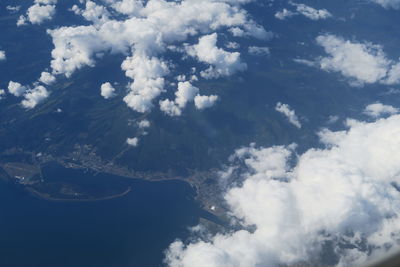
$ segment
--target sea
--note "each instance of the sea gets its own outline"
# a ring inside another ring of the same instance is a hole
[[[120,177],[107,174],[97,174],[83,170],[67,169],[59,165],[51,165],[43,170],[44,179],[69,179],[85,181],[90,178],[98,183],[122,182],[129,184],[131,190],[128,194],[115,199],[84,202],[74,202],[50,201],[36,197],[26,191],[23,187],[11,182],[0,182],[0,266],[5,267],[105,267],[164,266],[163,262],[164,254],[170,243],[178,238],[185,239],[189,234],[189,227],[198,224],[200,218],[209,216],[195,200],[195,190],[188,184],[182,181],[174,180],[155,182]]]

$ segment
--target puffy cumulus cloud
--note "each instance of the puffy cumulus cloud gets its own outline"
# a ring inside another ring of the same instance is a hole
[[[177,90],[175,93],[175,97],[174,101],[166,99],[159,102],[160,110],[170,116],[180,116],[182,113],[182,109],[184,109],[188,102],[194,102],[196,108],[201,110],[202,109],[208,108],[213,106],[219,97],[215,95],[208,96],[204,96],[199,94],[199,88],[193,86],[190,82],[186,81],[184,82],[179,82]]]
[[[278,102],[275,108],[275,110],[281,113],[287,118],[289,122],[298,128],[301,128],[301,124],[294,110],[292,110],[288,104],[283,104],[279,102]]]
[[[182,114],[182,110],[179,108],[175,102],[168,99],[164,99],[166,100],[160,100],[159,102],[160,110],[164,112],[166,114],[170,116],[179,116]]]
[[[326,19],[332,17],[331,13],[325,9],[316,9],[312,7],[308,6],[304,4],[300,4],[292,2],[290,2],[290,5],[294,7],[296,9],[292,11],[287,9],[286,8],[282,10],[275,13],[275,17],[281,20],[283,20],[290,17],[298,15],[302,15],[312,20],[317,20]]]
[[[101,96],[107,99],[111,98],[115,96],[115,88],[108,82],[102,84],[100,90]]]
[[[143,1],[139,0],[121,0],[121,1],[105,0],[109,3],[110,3],[112,8],[118,12],[122,14],[128,15],[132,15],[136,16],[140,15],[140,10],[144,9],[144,5]]]
[[[358,43],[349,41],[337,36],[328,34],[326,35],[317,36],[317,43],[323,47],[328,55],[330,56],[321,58],[319,61],[320,68],[326,71],[331,71],[340,72],[342,75],[351,79],[353,84],[358,85],[362,85],[365,83],[371,83],[396,84],[400,82],[400,63],[388,59],[383,51],[381,46],[368,43]]]
[[[195,107],[200,110],[212,107],[217,102],[218,98],[218,96],[216,95],[204,96],[206,95],[197,95],[194,99]]]
[[[234,42],[230,41],[226,43],[225,46],[227,48],[232,49],[236,49],[240,48],[240,44],[239,44],[236,42]]]
[[[108,11],[104,6],[98,5],[94,2],[89,0],[85,2],[85,9],[80,9],[77,5],[73,5],[71,9],[75,14],[83,16],[85,19],[94,23],[103,23],[109,20],[110,15]]]
[[[168,47],[175,47],[176,51],[184,52],[184,42],[190,38],[228,29],[236,36],[260,38],[265,39],[271,36],[264,28],[255,23],[241,5],[250,1],[204,0],[200,1],[188,0],[175,1],[157,0],[142,1],[126,0],[105,0],[100,3],[88,0],[80,2],[85,6],[73,6],[72,11],[89,21],[89,25],[81,26],[62,27],[52,30],[48,30],[48,34],[52,37],[54,45],[51,64],[53,74],[64,74],[69,77],[75,71],[85,66],[94,66],[96,59],[100,58],[104,53],[121,53],[127,56],[121,66],[127,76],[133,80],[130,85],[128,94],[124,99],[128,106],[139,112],[148,112],[153,106],[153,101],[164,91],[165,77],[170,72],[169,67],[170,63],[162,58]],[[239,53],[229,53],[217,48],[214,43],[213,51],[215,58],[208,63],[212,66],[208,72],[204,72],[204,76],[219,75],[228,75],[245,68],[245,64],[240,62]],[[164,107],[172,105],[164,101]],[[192,77],[196,77],[195,73],[191,73]]]
[[[386,8],[390,8],[399,9],[400,7],[400,0],[371,0],[371,1],[381,5],[382,6]]]
[[[196,95],[198,94],[199,90],[197,87],[193,86],[190,82],[186,81],[187,82],[180,82],[179,81],[177,90],[175,93],[175,100],[173,101],[168,100],[163,100],[159,102],[160,106],[160,109],[165,113],[170,116],[180,116],[182,113],[182,109],[185,108],[186,104],[189,102],[193,101]]]
[[[5,90],[4,89],[0,89],[0,100],[4,98],[6,94]]]
[[[40,85],[38,86],[37,86],[32,89],[28,89],[24,95],[24,100],[21,101],[22,106],[28,109],[34,108],[37,105],[49,96],[49,94],[45,87],[44,87]]]
[[[150,127],[151,123],[150,125],[150,121],[149,121],[145,119],[146,120],[140,120],[142,121],[138,122],[138,126],[140,129],[144,129]]]
[[[33,108],[49,96],[49,93],[46,88],[36,83],[34,85],[32,89],[30,86],[24,86],[17,82],[10,81],[8,85],[8,89],[9,93],[17,97],[24,97],[24,98],[21,103],[23,107],[29,109]]]
[[[175,93],[176,97],[175,102],[180,108],[184,108],[188,102],[189,102],[193,101],[196,95],[198,94],[199,90],[198,88],[194,86],[189,82],[179,82],[178,85],[178,89]]]
[[[8,89],[9,93],[13,95],[18,97],[23,95],[27,89],[27,87],[20,84],[21,83],[10,81],[8,85]]]
[[[126,142],[129,146],[136,147],[138,145],[139,139],[136,137],[132,138],[127,138]]]
[[[369,116],[375,118],[381,117],[383,115],[391,115],[395,114],[399,112],[399,109],[394,107],[390,105],[385,105],[381,103],[377,102],[369,105],[365,107],[364,113]]]
[[[68,77],[71,76],[74,71],[85,66],[94,66],[95,62],[93,58],[94,54],[105,50],[110,49],[110,45],[98,39],[98,34],[96,28],[93,26],[79,26],[75,27],[62,27],[55,30],[48,30],[48,32],[52,37],[55,48],[51,52],[53,59],[51,62],[52,73],[57,74],[64,74]]]
[[[249,54],[258,56],[269,55],[270,53],[270,49],[267,47],[263,47],[252,46],[248,47],[248,50]]]
[[[135,55],[132,57],[127,57],[122,64],[122,69],[125,70],[126,76],[131,78],[134,80],[130,86],[130,92],[124,98],[125,103],[134,110],[140,112],[148,112],[153,106],[152,101],[164,91],[164,86],[165,82],[163,76],[169,72],[167,64],[156,57],[148,58],[147,56],[139,55]]]
[[[217,41],[218,35],[215,33],[203,36],[199,40],[198,44],[191,46],[187,47],[187,51],[189,55],[195,57],[201,62],[209,64],[210,66],[206,71],[201,72],[201,76],[205,78],[216,78],[222,76],[229,76],[239,71],[243,71],[247,69],[247,64],[240,61],[240,52],[228,52],[222,49],[217,47]]]
[[[237,150],[232,162],[234,168],[240,168],[239,176],[244,181],[227,189],[224,198],[229,208],[229,215],[244,226],[241,230],[235,230],[214,235],[204,239],[195,239],[186,244],[178,240],[171,244],[166,255],[166,262],[171,266],[295,266],[307,263],[320,266],[352,266],[363,264],[391,250],[399,249],[400,233],[398,226],[400,222],[400,192],[396,187],[400,181],[400,134],[400,115],[394,115],[388,118],[369,123],[354,121],[348,121],[348,130],[336,132],[325,130],[319,134],[326,147],[318,149],[311,149],[300,155],[295,155],[293,146],[286,147],[280,146],[266,148],[251,146]],[[223,175],[224,179],[230,179],[232,171]]]
[[[53,84],[56,80],[56,79],[51,73],[47,72],[42,72],[40,77],[39,80],[41,82],[44,84],[49,85]]]
[[[41,24],[45,21],[47,20],[51,20],[55,14],[56,10],[55,9],[55,5],[57,2],[57,0],[35,0],[34,5],[28,8],[27,13],[26,11],[26,16],[21,15],[18,20],[17,23],[18,26],[25,25],[28,21],[33,24]]]
[[[5,51],[1,50],[0,51],[0,61],[5,61],[6,59],[6,55]]]

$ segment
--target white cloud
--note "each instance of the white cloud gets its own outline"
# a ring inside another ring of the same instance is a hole
[[[96,24],[100,23],[104,23],[108,21],[110,15],[106,8],[104,6],[98,5],[94,2],[89,0],[85,2],[85,9],[80,9],[77,5],[73,5],[71,9],[75,14],[83,16],[86,20],[90,21]]]
[[[8,89],[9,93],[17,97],[24,97],[24,98],[21,103],[23,107],[27,108],[28,109],[33,108],[49,96],[49,94],[45,87],[41,86],[36,83],[33,88],[27,87],[29,86],[24,86],[17,82],[10,81],[8,85]]]
[[[102,96],[106,99],[107,99],[111,98],[115,96],[115,90],[113,86],[108,82],[102,84],[100,89],[101,93],[101,97]]]
[[[325,9],[319,9],[319,10],[305,5],[303,4],[294,4],[296,7],[297,12],[298,12],[304,16],[312,20],[316,20],[325,19],[332,17],[332,15]]]
[[[184,108],[188,102],[189,102],[193,101],[196,95],[198,94],[199,90],[198,88],[194,86],[189,82],[179,82],[178,85],[178,89],[175,93],[176,97],[175,102],[180,108]]]
[[[138,123],[138,127],[141,129],[144,129],[150,127],[150,122],[147,120],[142,120]]]
[[[171,266],[288,266],[296,266],[307,262],[320,265],[357,266],[390,250],[399,249],[400,233],[398,226],[400,222],[400,193],[392,184],[400,182],[400,115],[394,115],[386,119],[381,119],[372,123],[349,121],[347,131],[331,132],[326,130],[320,133],[321,139],[327,144],[325,148],[307,150],[304,154],[296,156],[293,151],[293,146],[283,147],[257,148],[253,146],[236,150],[233,168],[240,168],[243,182],[228,189],[224,197],[229,208],[232,219],[237,219],[245,226],[252,226],[250,232],[246,227],[240,230],[217,234],[204,240],[198,239],[185,244],[178,240],[171,245],[167,253],[166,261]],[[329,255],[336,263],[328,263],[325,255]],[[226,173],[224,179],[230,179],[231,173]]]
[[[366,83],[373,83],[381,81],[387,76],[387,73],[390,66],[390,62],[386,57],[380,46],[369,44],[371,43],[353,43],[333,35],[322,35],[317,37],[317,43],[324,47],[326,53],[330,55],[329,57],[325,57],[320,60],[320,66],[323,70],[340,72],[343,75],[354,79],[361,84]]]
[[[12,13],[18,12],[20,10],[21,6],[13,6],[10,5],[6,6],[6,9]]]
[[[17,26],[21,26],[26,25],[28,21],[33,24],[41,24],[45,21],[50,20],[52,19],[56,12],[55,5],[57,4],[57,0],[35,0],[33,6],[29,7],[26,13],[26,15],[21,15],[18,20],[17,22]],[[20,6],[16,6],[18,7],[15,7],[17,12],[19,10]]]
[[[3,99],[6,94],[6,93],[4,89],[0,89],[0,100]]]
[[[214,95],[207,96],[203,95],[196,95],[194,99],[194,101],[196,108],[200,110],[212,107],[216,102],[218,100],[218,96]]]
[[[375,118],[381,117],[383,115],[391,115],[395,114],[399,112],[399,109],[389,105],[385,105],[381,103],[377,102],[369,105],[365,107],[364,113],[369,116]]]
[[[209,64],[211,66],[205,71],[201,72],[201,76],[205,78],[216,78],[222,76],[229,76],[239,71],[243,71],[247,69],[247,64],[240,61],[240,52],[228,52],[216,46],[217,42],[218,35],[215,33],[203,36],[199,40],[198,44],[191,46],[187,47],[187,51],[189,55],[196,58],[201,62]]]
[[[399,9],[400,7],[400,0],[370,0],[386,8],[390,8]]]
[[[399,84],[400,82],[400,62],[388,59],[381,46],[370,43],[359,43],[349,41],[337,36],[328,34],[326,35],[317,36],[317,43],[323,47],[329,56],[320,58],[317,62],[322,70],[339,72],[344,76],[350,79],[350,85],[363,86],[364,84],[379,83],[388,85]]]
[[[41,82],[44,84],[49,85],[53,84],[56,80],[56,79],[51,73],[47,72],[42,72],[40,77],[39,80]]]
[[[22,26],[27,24],[27,20],[25,16],[24,15],[20,15],[18,20],[17,21],[17,26]]]
[[[168,99],[164,99],[166,100],[160,100],[159,103],[161,112],[162,111],[166,114],[170,116],[180,116],[182,113],[181,109],[179,108],[175,102]]]
[[[10,81],[8,85],[8,89],[9,93],[13,95],[18,97],[23,95],[27,89],[26,87],[21,85],[20,83],[16,82]]]
[[[172,45],[176,51],[184,51],[183,45],[187,38],[216,32],[223,29],[235,29],[236,35],[266,39],[271,35],[249,18],[248,13],[240,6],[248,1],[205,0],[201,1],[184,0],[180,1],[150,0],[145,2],[128,0],[117,1],[105,0],[102,5],[87,1],[84,8],[76,6],[72,9],[93,24],[85,26],[62,27],[48,31],[52,38],[55,47],[52,52],[53,59],[51,65],[53,74],[64,74],[69,77],[75,71],[85,66],[94,66],[96,58],[100,58],[102,54],[109,52],[114,53],[121,53],[128,56],[122,64],[122,68],[128,77],[133,80],[130,86],[130,90],[124,100],[129,107],[139,112],[148,112],[153,106],[154,99],[164,92],[165,77],[170,71],[168,67],[169,63],[162,58],[163,53]],[[216,58],[210,62],[211,68],[202,74],[209,78],[216,75],[223,76],[230,75],[237,71],[245,69],[245,64],[240,62],[239,53],[229,53],[216,47],[214,42],[213,52]],[[118,18],[109,15],[109,8],[126,15]]]
[[[6,59],[6,55],[5,51],[1,50],[0,51],[0,61],[5,61]]]
[[[317,62],[305,59],[297,58],[298,59],[293,59],[294,62],[305,65],[311,67],[319,66],[318,65],[319,63]]]
[[[125,70],[126,76],[131,78],[135,81],[130,85],[131,90],[127,96],[125,96],[124,100],[129,107],[139,112],[148,112],[153,106],[152,101],[164,91],[164,80],[163,76],[169,72],[167,64],[155,57],[149,58],[145,56],[135,55],[132,57],[128,57],[122,64],[122,69]]]
[[[119,13],[127,15],[132,15],[136,16],[140,15],[140,11],[143,9],[144,5],[143,6],[143,1],[133,0],[122,0],[120,1],[108,1],[113,4],[111,4],[112,8],[119,12]]]
[[[248,51],[250,54],[259,56],[268,55],[270,54],[270,49],[268,47],[264,47],[250,46],[249,48],[248,46]]]
[[[225,44],[226,48],[232,49],[236,49],[240,48],[240,46],[237,42],[233,42],[232,41],[228,42]]]
[[[284,9],[275,13],[275,17],[278,19],[283,20],[285,19],[293,16],[297,14],[296,13],[288,10],[285,7]]]
[[[192,102],[195,98],[199,91],[199,88],[193,86],[190,82],[186,81],[187,82],[179,82],[178,85],[177,90],[175,93],[175,101],[165,100],[159,102],[161,110],[168,115],[173,116],[180,116],[182,113],[182,109],[186,107],[187,102]]]
[[[37,86],[32,89],[28,89],[24,95],[24,97],[25,99],[21,101],[22,106],[28,109],[34,108],[37,105],[49,96],[49,94],[45,87],[44,87],[40,85],[38,86]]]
[[[288,104],[283,104],[279,102],[278,102],[275,108],[275,110],[283,114],[287,118],[289,122],[298,128],[301,128],[301,124],[294,110],[292,110]]]
[[[129,146],[136,147],[138,145],[139,139],[136,137],[132,138],[127,138],[126,142]]]
[[[296,9],[292,11],[287,9],[284,9],[275,13],[275,17],[281,20],[298,15],[302,15],[312,20],[316,20],[327,19],[331,17],[332,17],[331,13],[329,12],[325,9],[316,9],[311,7],[304,4],[299,4],[292,2],[289,3]]]
[[[33,24],[41,24],[45,21],[47,20],[51,20],[55,14],[55,5],[51,5],[44,4],[44,5],[37,3],[33,5],[27,10],[27,19]]]

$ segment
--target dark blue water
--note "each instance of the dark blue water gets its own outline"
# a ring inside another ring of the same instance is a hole
[[[11,267],[93,267],[162,266],[163,252],[175,238],[184,238],[187,234],[187,227],[195,225],[204,213],[194,201],[194,191],[188,184],[178,181],[149,182],[138,180],[129,180],[124,178],[102,174],[95,177],[99,182],[109,182],[111,178],[117,181],[122,179],[131,185],[132,191],[124,197],[110,200],[93,202],[53,202],[33,197],[22,189],[13,184],[0,182],[0,266]],[[53,166],[44,177],[48,179],[52,178],[45,176],[69,177],[86,179],[89,174],[79,171]]]

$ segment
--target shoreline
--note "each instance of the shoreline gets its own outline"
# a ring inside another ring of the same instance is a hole
[[[104,201],[119,198],[124,196],[128,194],[132,191],[132,187],[130,185],[126,190],[118,194],[114,194],[114,195],[97,198],[89,199],[65,199],[61,198],[53,197],[45,193],[42,193],[31,187],[25,187],[24,189],[30,193],[34,196],[40,199],[47,200],[45,201],[62,202],[91,202]]]

